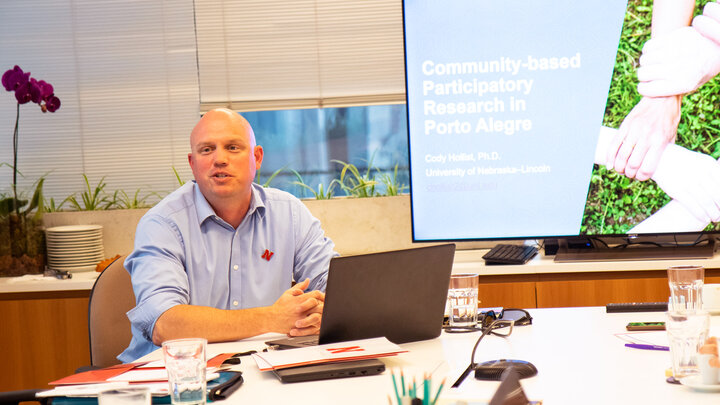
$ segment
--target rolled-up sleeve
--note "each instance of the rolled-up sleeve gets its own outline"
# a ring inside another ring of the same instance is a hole
[[[296,249],[294,271],[294,278],[297,282],[310,278],[309,290],[316,290],[325,291],[330,260],[334,257],[340,255],[334,250],[335,245],[324,233],[319,220],[312,215],[305,205],[298,201],[293,208],[293,221],[296,244]]]
[[[124,264],[131,276],[134,291],[136,298],[136,307],[127,313],[129,319],[133,327],[133,333],[140,333],[145,340],[152,342],[152,334],[155,323],[162,314],[173,306],[184,304],[189,304],[190,299],[188,277],[183,264],[184,260],[184,252],[182,236],[174,223],[170,222],[159,216],[147,216],[142,218],[137,227],[135,241],[135,249],[127,258]]]

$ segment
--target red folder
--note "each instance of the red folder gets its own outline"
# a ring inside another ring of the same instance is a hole
[[[49,385],[66,385],[83,384],[102,383],[107,382],[108,379],[119,375],[140,366],[150,362],[138,362],[136,363],[129,363],[116,365],[101,369],[88,371],[74,374],[49,383]],[[224,353],[216,356],[207,361],[207,367],[218,367],[227,359],[233,356],[235,353]]]
[[[101,369],[88,371],[74,374],[49,383],[49,385],[66,385],[79,384],[102,383],[106,382],[110,378],[114,377],[145,363],[129,363],[125,364],[121,364]]]

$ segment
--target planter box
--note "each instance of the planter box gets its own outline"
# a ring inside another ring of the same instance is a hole
[[[133,209],[131,210],[110,210],[88,211],[75,211],[47,213],[43,215],[43,221],[46,228],[57,226],[72,225],[86,225],[90,224],[103,225],[103,234],[104,254],[107,259],[118,254],[123,255],[132,252],[136,226],[140,219],[149,209]]]
[[[428,243],[412,243],[410,203],[409,194],[400,196],[365,198],[335,198],[328,200],[303,200],[313,215],[319,219],[327,236],[336,244],[337,251],[342,255],[358,254],[428,245]],[[146,213],[147,209],[130,210],[81,211],[48,213],[44,215],[44,223],[46,227],[66,225],[93,224],[103,225],[103,238],[106,258],[118,254],[122,255],[132,252],[135,229],[140,218]],[[457,244],[459,249],[481,248],[493,246],[488,242],[465,242]]]

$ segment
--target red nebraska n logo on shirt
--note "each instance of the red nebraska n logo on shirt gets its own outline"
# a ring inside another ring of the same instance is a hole
[[[274,252],[272,252],[267,249],[266,249],[264,253],[263,253],[261,257],[266,260],[269,261],[274,254]]]

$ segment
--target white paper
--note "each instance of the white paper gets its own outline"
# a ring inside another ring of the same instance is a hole
[[[618,333],[614,335],[629,343],[662,346],[669,347],[669,343],[668,336],[666,331],[634,331],[632,332]]]
[[[136,369],[149,368],[164,368],[165,366],[164,360],[156,360],[147,363],[143,365],[136,367]]]
[[[166,369],[162,368],[163,369],[133,369],[113,377],[107,379],[108,382],[131,382],[135,383],[140,382],[168,382],[168,375]],[[211,367],[206,370],[206,378],[208,382],[219,377],[219,373],[215,372],[217,368]]]
[[[261,371],[265,371],[280,368],[336,361],[344,361],[362,358],[374,358],[392,356],[407,351],[383,337],[350,341],[285,350],[271,351],[253,354],[252,356]]]
[[[109,382],[111,383],[88,384],[70,385],[57,387],[51,390],[43,391],[36,394],[36,397],[52,397],[56,396],[77,397],[97,397],[101,391],[120,388],[131,386],[128,382]],[[156,383],[132,384],[132,387],[147,387],[152,395],[157,396],[164,396],[169,395],[169,387],[167,382],[160,382]]]

